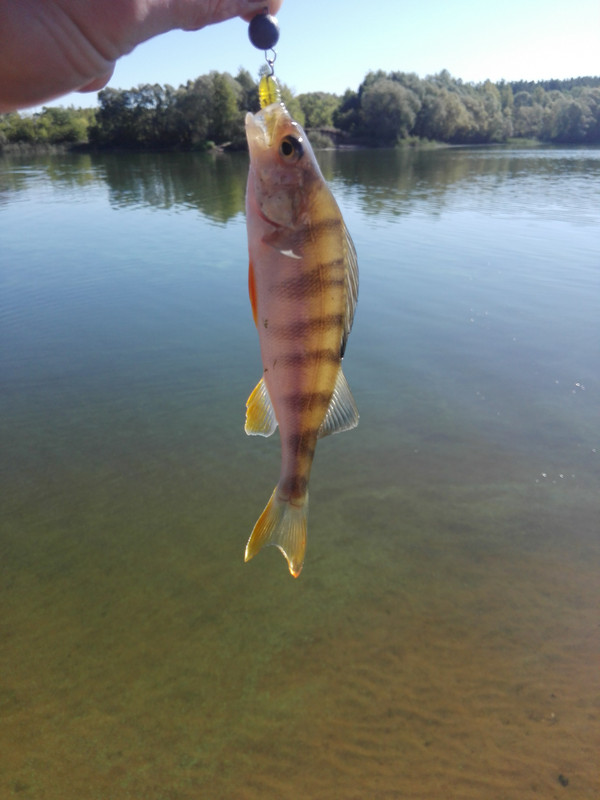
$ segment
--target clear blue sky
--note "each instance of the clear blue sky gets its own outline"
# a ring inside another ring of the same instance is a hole
[[[421,78],[447,68],[452,75],[465,81],[566,78],[587,75],[600,75],[600,0],[505,0],[501,3],[476,2],[463,0],[383,0],[367,3],[356,0],[285,0],[278,16],[281,32],[277,50],[276,75],[298,93],[321,90],[342,94],[346,88],[357,89],[368,70],[416,72]],[[238,19],[192,33],[174,32],[145,43],[119,62],[109,86],[126,89],[145,82],[178,85],[212,70],[236,72],[242,66],[256,76],[264,56],[249,43],[246,23]],[[51,105],[96,105],[96,95],[72,94]]]

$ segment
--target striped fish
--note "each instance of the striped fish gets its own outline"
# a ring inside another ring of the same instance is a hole
[[[249,253],[249,293],[260,346],[264,374],[247,401],[245,433],[270,436],[279,424],[282,456],[280,478],[268,503],[253,530],[246,547],[245,560],[251,559],[266,543],[276,545],[287,559],[290,573],[297,578],[303,566],[306,543],[309,477],[318,437],[354,428],[358,423],[357,409],[340,366],[353,319],[358,291],[358,271],[356,253],[337,204],[323,178],[306,135],[281,103],[274,103],[246,117],[246,133],[251,157],[246,200]]]

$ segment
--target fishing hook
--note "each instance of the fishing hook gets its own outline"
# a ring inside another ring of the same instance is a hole
[[[265,58],[266,62],[270,69],[269,77],[274,77],[274,65],[277,55],[275,50],[272,47],[270,51],[272,54],[271,58],[269,58],[268,52],[269,51],[265,50]]]

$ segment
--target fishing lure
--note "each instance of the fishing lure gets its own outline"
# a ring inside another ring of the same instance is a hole
[[[265,59],[270,70],[269,74],[263,75],[260,80],[258,89],[260,109],[262,109],[269,105],[281,101],[281,93],[276,79],[274,75],[274,64],[276,57],[275,47],[279,38],[279,26],[275,17],[269,14],[258,14],[250,21],[248,33],[251,43],[258,49],[265,50]]]

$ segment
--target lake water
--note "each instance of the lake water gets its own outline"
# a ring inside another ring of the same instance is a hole
[[[319,157],[356,243],[361,273],[359,305],[343,366],[362,416],[358,429],[319,442],[312,477],[307,556],[302,576],[294,581],[275,547],[243,564],[245,542],[279,475],[279,438],[245,437],[245,401],[261,374],[258,343],[248,302],[244,200],[247,159],[241,155],[82,155],[0,158],[0,471],[0,796],[52,800],[514,800],[599,797],[600,691],[600,149],[453,148],[426,151],[322,152]]]

